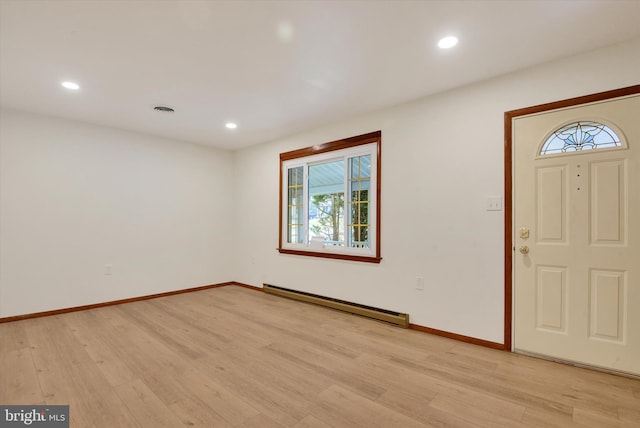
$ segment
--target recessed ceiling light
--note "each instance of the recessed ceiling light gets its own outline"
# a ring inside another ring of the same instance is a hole
[[[73,90],[77,90],[81,87],[79,85],[73,82],[67,81],[61,83],[63,87]]]
[[[225,127],[229,129],[235,129],[237,128],[237,124],[235,123],[229,122],[225,124]]]
[[[288,43],[292,41],[294,36],[294,29],[291,23],[286,21],[282,21],[277,24],[277,36],[280,41],[284,43]]]
[[[444,49],[448,49],[454,47],[458,42],[458,41],[457,37],[453,36],[448,36],[439,40],[438,45],[440,48]]]

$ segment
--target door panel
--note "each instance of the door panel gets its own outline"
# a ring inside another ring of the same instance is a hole
[[[590,278],[590,293],[591,297],[590,308],[590,337],[602,339],[611,340],[618,342],[623,342],[624,332],[626,329],[624,313],[625,313],[626,277],[625,272],[608,271],[598,270],[592,270]]]
[[[536,324],[539,329],[545,329],[550,331],[566,333],[566,318],[567,312],[566,307],[567,301],[566,297],[567,289],[566,285],[567,267],[537,266],[537,290],[536,297],[537,317]]]
[[[591,169],[591,235],[593,244],[616,244],[620,245],[624,244],[626,211],[625,200],[626,187],[625,172],[625,161],[620,159],[615,161],[591,162]]]
[[[640,96],[633,95],[620,98],[517,117],[512,122],[513,140],[514,278],[514,350],[640,375],[640,120]],[[564,125],[583,120],[592,120],[610,125],[624,141],[621,148],[586,150],[565,154],[540,155],[540,148],[547,136]]]
[[[538,194],[537,211],[538,238],[539,242],[547,242],[566,243],[566,225],[567,165],[547,167],[537,169],[537,183],[536,187]]]

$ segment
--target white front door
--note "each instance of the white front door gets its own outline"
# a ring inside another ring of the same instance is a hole
[[[514,349],[519,351],[640,375],[640,95],[624,97],[513,118],[514,202]],[[620,146],[606,145],[589,150],[596,143],[606,141],[605,131],[590,122],[603,124],[621,139]],[[550,136],[557,137],[545,154],[543,146]]]

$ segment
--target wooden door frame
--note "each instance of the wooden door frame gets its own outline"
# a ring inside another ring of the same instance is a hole
[[[513,142],[512,129],[513,119],[522,116],[569,107],[606,100],[640,93],[640,84],[627,87],[558,101],[504,112],[504,205],[505,209],[504,228],[504,345],[504,351],[512,351],[513,295],[513,254],[515,249],[513,245],[513,157]]]

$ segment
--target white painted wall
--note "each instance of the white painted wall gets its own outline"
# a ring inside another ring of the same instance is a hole
[[[2,109],[0,119],[0,317],[5,317],[127,298],[228,281],[232,279],[230,246],[232,217],[231,204],[232,156],[230,152],[113,129]],[[112,265],[112,275],[105,275],[106,264]]]
[[[413,323],[503,344],[503,212],[485,211],[486,198],[503,195],[503,116],[505,111],[640,83],[640,39],[632,42],[559,61],[338,123],[296,136],[234,152],[235,213],[234,220],[235,267],[234,280],[258,286],[265,282],[276,285],[408,313]],[[278,239],[278,193],[279,153],[382,129],[382,263],[378,265],[279,254],[276,250]],[[417,276],[425,276],[425,291],[415,290]],[[394,82],[379,82],[390,86]]]

